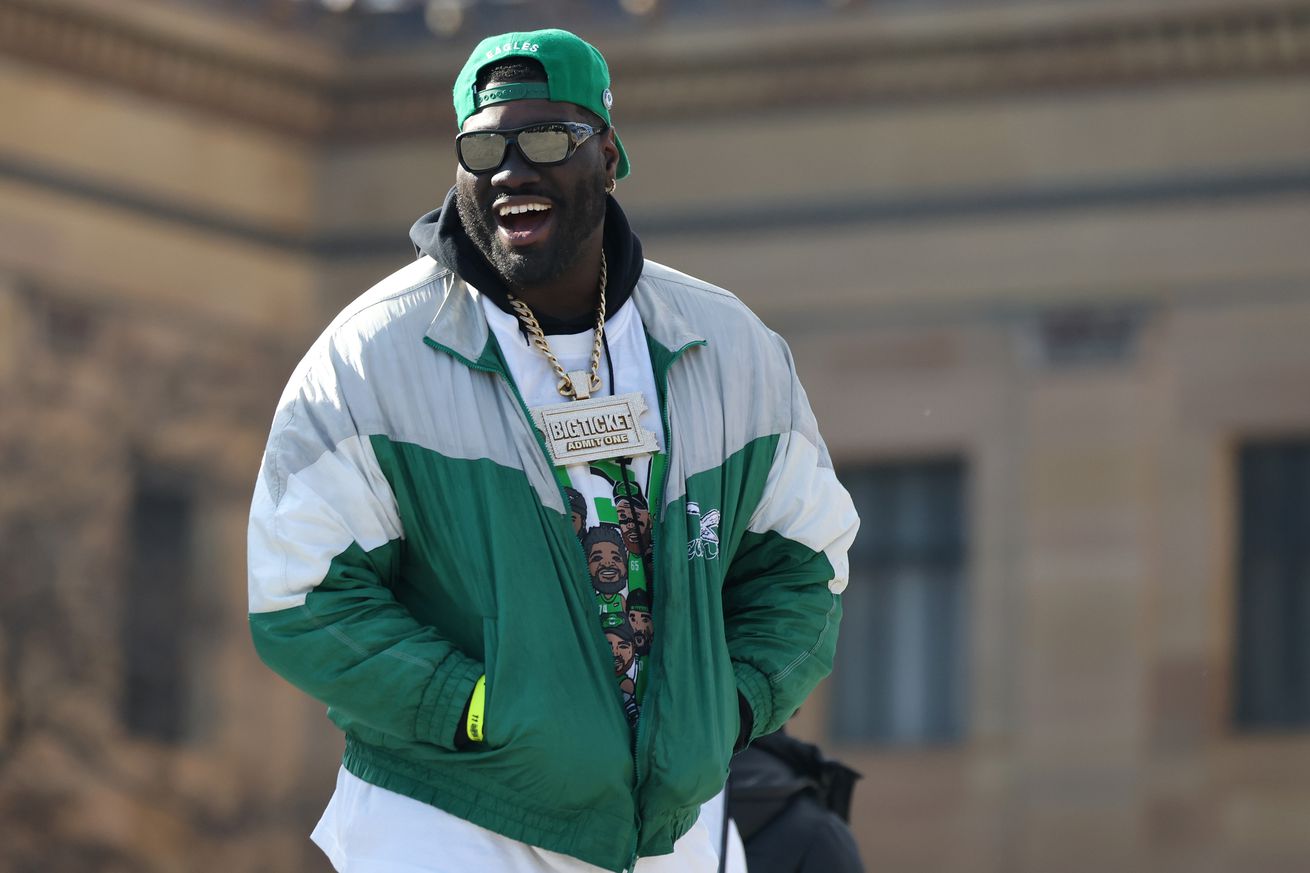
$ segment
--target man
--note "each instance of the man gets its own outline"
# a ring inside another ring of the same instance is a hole
[[[601,595],[618,596],[628,585],[628,563],[622,535],[613,524],[601,524],[584,532],[580,539],[587,562],[590,579],[595,590]],[[621,601],[617,609],[606,611],[624,612]]]
[[[620,615],[607,615],[603,621],[604,633],[610,644],[614,662],[615,673],[619,680],[619,686],[626,697],[633,697],[636,692],[637,663],[633,630]]]
[[[457,181],[442,207],[419,220],[410,235],[422,256],[359,298],[324,333],[295,372],[281,400],[253,499],[250,533],[250,611],[255,646],[268,665],[323,702],[347,739],[338,786],[314,837],[340,871],[713,871],[711,836],[697,823],[701,804],[720,791],[732,751],[780,726],[831,667],[850,543],[858,523],[848,496],[837,482],[785,345],[729,293],[645,259],[612,192],[630,165],[610,117],[610,78],[600,52],[570,33],[550,30],[493,37],[478,45],[455,83]],[[650,507],[652,557],[629,559],[628,587],[647,589],[661,614],[629,707],[623,699],[597,601],[564,488],[579,492],[591,526],[618,524],[613,485],[605,468]]]
[[[639,715],[638,690],[637,682],[641,664],[635,653],[633,632],[621,615],[615,614],[603,615],[602,622],[605,636],[610,645],[614,663],[615,674],[622,694],[624,712],[630,724],[635,727]]]
[[[587,515],[585,500],[579,492],[570,487],[564,487],[564,493],[568,502],[571,521],[575,535],[581,536],[586,527]]]
[[[629,552],[635,555],[645,556],[649,552],[652,542],[649,535],[650,519],[648,508],[645,501],[640,494],[631,494],[621,491],[615,495],[615,504],[624,540]]]
[[[633,631],[637,654],[644,656],[649,654],[650,646],[654,631],[651,615],[652,607],[650,595],[647,589],[642,588],[631,591],[626,601],[626,613],[629,625]]]

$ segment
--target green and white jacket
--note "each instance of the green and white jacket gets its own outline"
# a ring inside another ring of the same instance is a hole
[[[635,739],[623,715],[610,648],[597,622],[595,595],[561,488],[472,288],[425,256],[368,291],[337,318],[300,363],[280,401],[253,500],[249,536],[250,623],[258,653],[276,672],[329,706],[328,715],[347,735],[344,767],[364,780],[432,805],[498,833],[616,871],[639,856],[666,854],[724,782],[739,726],[738,691],[752,708],[754,737],[777,729],[831,669],[850,545],[858,524],[850,498],[837,481],[786,345],[728,292],[648,261],[632,295],[645,326],[666,437],[666,473],[652,494],[657,633]],[[485,742],[458,750],[453,742],[465,703],[482,674],[487,676]]]

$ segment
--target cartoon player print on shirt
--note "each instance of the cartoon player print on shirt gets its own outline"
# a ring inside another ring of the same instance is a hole
[[[582,536],[582,544],[592,585],[600,595],[619,595],[628,585],[629,577],[626,551],[621,533],[616,525],[603,523],[586,531]]]
[[[635,724],[639,711],[637,700],[637,678],[640,668],[640,662],[636,655],[633,630],[622,617],[615,615],[605,616],[603,624],[605,635],[610,644],[613,657],[615,674],[619,681],[619,686],[623,695],[623,703],[625,714],[630,724]]]
[[[616,486],[614,502],[622,534],[629,553],[647,559],[651,557],[652,546],[650,514],[646,500],[632,488],[633,493],[629,493],[621,486]]]
[[[630,590],[626,605],[626,618],[633,632],[634,637],[633,641],[637,655],[644,656],[649,655],[653,632],[653,625],[650,593],[646,588]]]
[[[580,492],[571,487],[565,486],[564,491],[568,500],[570,515],[575,535],[581,536],[586,527],[587,515],[585,498]]]
[[[624,596],[620,594],[607,595],[597,591],[596,594],[598,606],[598,611],[601,616],[612,615],[610,614],[622,616],[626,613],[626,605]]]
[[[648,678],[646,666],[652,650],[653,632],[651,580],[653,551],[653,515],[641,485],[649,485],[655,470],[663,470],[662,456],[656,454],[648,468],[633,468],[631,462],[607,460],[590,463],[584,470],[557,468],[556,475],[566,502],[566,517],[580,542],[603,633],[609,645],[621,691],[623,710],[630,725],[635,727]]]

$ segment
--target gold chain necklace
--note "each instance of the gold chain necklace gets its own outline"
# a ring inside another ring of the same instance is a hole
[[[607,265],[605,255],[602,249],[599,282],[599,299],[590,372],[578,371],[571,373],[566,372],[551,350],[543,330],[532,311],[527,304],[510,294],[508,299],[529,333],[530,344],[545,356],[559,378],[557,389],[561,395],[574,400],[588,399],[591,393],[600,389],[599,367],[603,340],[606,303]],[[587,384],[579,386],[574,379],[586,379]]]

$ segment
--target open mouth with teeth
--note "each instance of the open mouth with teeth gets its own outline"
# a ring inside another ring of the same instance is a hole
[[[550,204],[539,200],[521,201],[510,200],[496,203],[493,209],[499,231],[511,245],[528,245],[540,241],[548,231],[553,212]]]

